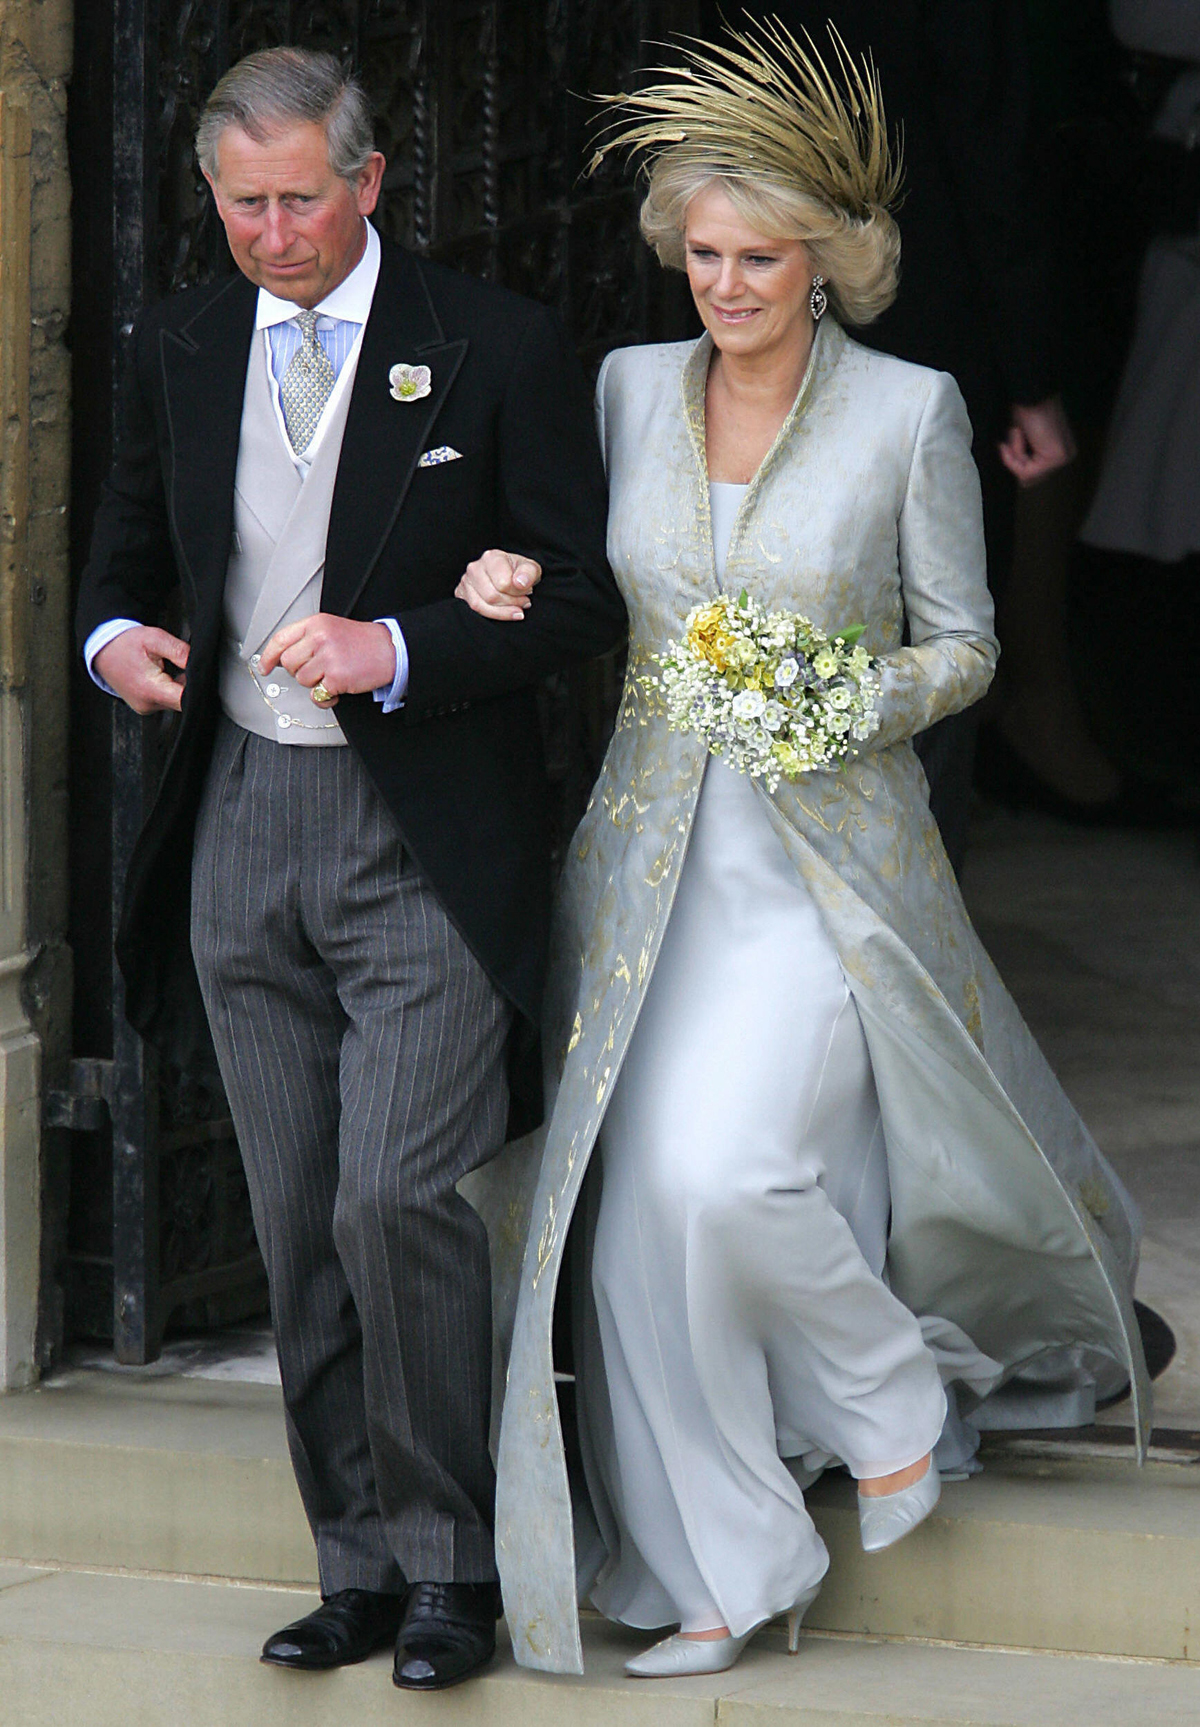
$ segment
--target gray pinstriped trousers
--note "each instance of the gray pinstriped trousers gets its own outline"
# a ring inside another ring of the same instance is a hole
[[[494,1481],[488,1450],[491,1328],[488,1253],[484,1225],[454,1187],[460,1177],[495,1154],[503,1141],[507,1104],[504,1046],[511,1013],[405,851],[392,818],[351,748],[298,748],[259,738],[222,719],[199,818],[193,868],[192,945],[225,1086],[245,1162],[257,1232],[267,1266],[294,1469],[317,1546],[322,1594],[352,1587],[395,1592],[405,1580],[486,1581],[495,1578],[492,1532]]]

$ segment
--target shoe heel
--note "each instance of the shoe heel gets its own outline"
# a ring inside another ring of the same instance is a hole
[[[799,1652],[799,1634],[804,1615],[815,1600],[820,1590],[819,1583],[800,1596],[787,1613],[788,1653],[793,1656]]]

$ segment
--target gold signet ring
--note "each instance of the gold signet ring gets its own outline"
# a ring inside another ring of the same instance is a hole
[[[313,703],[319,707],[326,707],[334,705],[338,699],[336,695],[329,691],[321,681],[310,689],[310,696]]]

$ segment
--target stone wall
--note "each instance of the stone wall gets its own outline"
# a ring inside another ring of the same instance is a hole
[[[67,675],[70,651],[67,528],[69,461],[69,368],[65,337],[70,291],[70,201],[66,138],[66,89],[72,49],[72,0],[0,0],[0,1389],[18,1389],[34,1380],[38,1370],[41,1201],[45,1147],[40,1125],[42,1089],[62,1080],[69,1055],[70,959],[64,936],[66,917]],[[42,1333],[55,1325],[52,1308]]]

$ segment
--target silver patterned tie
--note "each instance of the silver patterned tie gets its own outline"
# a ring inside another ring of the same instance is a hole
[[[332,364],[316,336],[317,314],[314,310],[300,310],[293,319],[302,332],[302,343],[289,364],[280,385],[280,397],[289,438],[296,455],[302,456],[311,441],[323,411],[336,384],[336,375]]]

